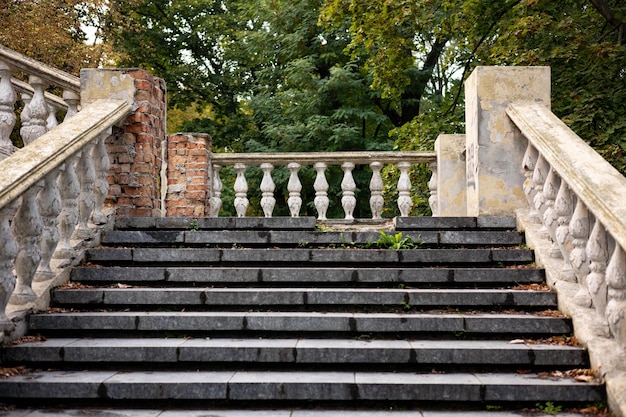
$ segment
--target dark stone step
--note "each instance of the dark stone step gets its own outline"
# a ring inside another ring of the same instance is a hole
[[[531,336],[536,335],[557,335],[570,334],[572,330],[571,320],[567,318],[543,316],[528,314],[460,314],[447,312],[406,314],[390,313],[359,313],[277,312],[64,312],[60,313],[34,314],[29,317],[30,330],[34,332],[77,332],[85,330],[159,332],[245,332],[249,331],[262,333],[317,332],[358,333],[438,333],[457,334],[461,336],[473,334],[498,334]]]
[[[358,249],[234,249],[169,248],[95,248],[87,251],[87,261],[94,263],[110,262],[123,263],[185,263],[209,265],[223,263],[269,263],[278,264],[282,263],[295,264],[338,264],[346,266],[350,264],[377,264],[378,266],[388,264],[433,264],[446,265],[450,264],[529,263],[534,261],[534,253],[528,249],[424,249],[402,250]]]
[[[119,230],[132,229],[159,229],[204,230],[314,230],[316,226],[316,219],[313,217],[300,217],[296,218],[288,217],[278,217],[270,218],[254,217],[242,218],[232,217],[210,218],[180,218],[158,217],[117,217],[115,223],[115,228]]]
[[[464,340],[375,340],[333,339],[241,339],[223,338],[199,339],[153,338],[126,339],[96,338],[92,339],[55,339],[6,347],[3,351],[2,363],[26,363],[33,367],[42,362],[51,365],[58,363],[179,363],[183,364],[230,363],[334,364],[388,365],[403,364],[442,366],[462,365],[563,367],[580,368],[586,367],[586,352],[582,347],[541,344],[512,343],[499,340],[484,341]]]
[[[376,232],[331,232],[309,231],[265,231],[230,230],[210,231],[201,230],[195,231],[150,230],[117,230],[104,233],[102,239],[102,244],[106,246],[175,245],[187,245],[191,246],[210,245],[229,246],[233,245],[250,246],[268,245],[291,246],[319,246],[324,245],[347,246],[375,244],[382,236]],[[483,246],[487,245],[506,246],[519,245],[523,243],[523,237],[519,232],[511,231],[473,231],[453,230],[451,231],[435,231],[407,232],[403,233],[402,238],[410,237],[416,245],[446,245]]]
[[[233,217],[207,218],[173,218],[151,217],[117,217],[115,225],[116,230],[156,229],[203,230],[230,230],[234,229],[245,230],[314,230],[318,221],[313,217],[301,217],[297,218],[285,217],[264,218],[260,217],[239,218]],[[512,217],[397,217],[393,219],[384,219],[380,221],[360,220],[349,222],[339,219],[327,222],[330,228],[336,223],[347,229],[351,224],[356,229],[361,224],[365,224],[370,227],[380,223],[381,227],[390,221],[394,223],[396,230],[425,230],[470,229],[515,230],[517,221]]]
[[[406,308],[417,307],[491,307],[506,308],[525,307],[556,308],[556,294],[551,292],[480,289],[422,289],[336,288],[317,289],[263,288],[120,288],[94,288],[92,289],[63,289],[53,291],[52,300],[55,305],[68,305],[99,308],[111,306],[153,306],[158,309],[164,306],[205,306],[225,308],[227,306],[247,306],[261,308],[283,306],[321,307],[326,306],[354,308],[365,306]]]
[[[71,273],[71,280],[89,283],[151,283],[158,284],[171,283],[182,284],[186,283],[217,284],[237,283],[266,284],[278,283],[311,284],[355,283],[370,284],[404,284],[419,285],[428,284],[451,285],[484,285],[488,284],[507,285],[540,283],[546,278],[543,270],[531,268],[516,269],[472,268],[368,268],[346,267],[337,268],[287,267],[75,267]]]
[[[365,372],[297,372],[209,371],[190,372],[174,371],[131,372],[106,371],[36,371],[30,374],[0,380],[0,395],[4,400],[53,398],[61,400],[78,399],[105,399],[109,405],[125,400],[180,401],[198,400],[247,401],[302,401],[314,399],[318,401],[418,401],[481,402],[569,402],[586,403],[604,400],[603,387],[599,382],[581,383],[568,378],[551,379],[535,374],[464,373],[436,374]]]
[[[505,229],[512,230],[516,228],[516,219],[513,217],[396,217],[394,220],[395,229],[399,231],[412,230],[454,229]]]

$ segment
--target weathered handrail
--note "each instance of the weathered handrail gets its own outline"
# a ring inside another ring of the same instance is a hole
[[[0,59],[10,64],[14,68],[24,72],[28,74],[37,76],[65,90],[73,91],[78,94],[80,93],[80,79],[66,72],[40,62],[27,56],[0,45]]]
[[[16,150],[11,141],[11,134],[16,123],[17,117],[14,111],[17,100],[16,89],[20,94],[24,106],[20,114],[21,122],[20,136],[25,145],[32,142],[47,131],[58,125],[57,114],[59,110],[66,110],[65,120],[77,113],[80,99],[80,81],[77,77],[39,62],[31,58],[0,45],[0,160]],[[63,90],[62,98],[44,90],[49,86],[57,87]],[[25,82],[12,76],[15,71],[23,72],[21,78],[29,80]]]
[[[575,301],[581,306],[592,306],[601,319],[606,323],[621,349],[626,349],[626,241],[626,179],[543,105],[534,103],[509,104],[507,114],[528,141],[528,145],[522,166],[526,174],[524,191],[536,217],[540,219],[553,243],[551,255],[555,257],[563,257],[567,269],[562,276],[581,285]]]
[[[51,258],[71,258],[76,256],[70,238],[84,239],[93,237],[94,230],[88,224],[89,219],[96,225],[103,223],[102,204],[108,192],[107,174],[110,164],[104,141],[111,135],[113,126],[124,120],[131,110],[131,105],[125,100],[97,100],[69,120],[0,162],[0,220],[0,330],[12,330],[13,322],[5,315],[8,302],[21,305],[34,301],[38,298],[32,287],[32,282],[48,280],[55,275],[50,266]]]
[[[303,165],[310,165],[316,170],[317,176],[314,184],[315,194],[314,204],[318,213],[318,220],[325,220],[329,202],[328,193],[329,185],[326,179],[325,170],[330,165],[341,166],[344,176],[341,183],[342,193],[342,204],[346,220],[354,220],[353,214],[356,204],[355,192],[356,185],[352,176],[352,171],[356,165],[369,165],[372,170],[372,177],[369,185],[371,194],[370,205],[373,219],[380,219],[384,205],[383,192],[384,185],[381,175],[383,164],[396,164],[401,173],[398,183],[398,206],[402,216],[408,216],[413,204],[410,193],[411,187],[409,171],[412,164],[428,164],[436,176],[436,154],[432,152],[365,152],[263,153],[229,153],[211,154],[210,161],[212,178],[211,182],[212,188],[209,203],[211,217],[217,217],[222,204],[221,198],[222,184],[219,173],[222,166],[233,166],[237,175],[234,185],[235,197],[234,204],[238,217],[245,217],[249,202],[247,198],[248,185],[244,173],[248,166],[258,166],[263,172],[263,179],[260,186],[263,196],[260,203],[266,217],[271,217],[276,203],[274,196],[275,185],[270,174],[276,165],[286,166],[291,173],[287,188],[290,194],[287,203],[292,217],[298,217],[302,204],[301,194],[302,186],[297,173]],[[433,208],[436,196],[435,181],[431,181],[429,185],[431,189],[430,203]]]

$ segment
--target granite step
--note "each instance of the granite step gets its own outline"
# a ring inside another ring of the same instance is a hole
[[[184,407],[179,410],[122,408],[118,409],[103,408],[61,409],[14,409],[0,412],[0,417],[79,417],[87,415],[97,417],[238,417],[484,417],[488,407],[477,406],[472,409],[452,410],[430,409],[426,407],[420,407],[412,411],[405,410],[403,406],[400,411],[393,408],[389,410],[366,410],[359,408],[352,409],[332,407],[324,410],[318,409],[312,410],[296,408],[238,409],[210,408],[185,409]],[[519,410],[513,411],[488,411],[488,417],[496,417],[545,416],[546,414],[537,409],[533,410],[527,408],[522,415]],[[585,416],[589,417],[589,413],[565,412],[559,412],[558,417],[576,417]],[[490,405],[501,410],[505,407]]]
[[[115,229],[124,230],[160,229],[197,230],[315,230],[318,224],[314,217],[275,217],[271,218],[257,217],[238,218],[234,217],[204,218],[137,217],[117,217],[115,223]],[[346,221],[342,219],[318,222],[322,229],[331,229],[338,226],[344,228],[349,225],[351,229],[368,227],[369,228],[383,228],[391,223],[397,231],[411,230],[443,230],[447,229],[512,230],[516,228],[516,220],[512,217],[397,217],[393,219]]]
[[[322,332],[327,333],[361,334],[368,333],[455,334],[461,336],[488,334],[497,334],[522,336],[571,334],[572,330],[571,320],[567,318],[518,313],[481,313],[467,314],[442,311],[427,313],[391,313],[307,312],[165,312],[127,311],[105,312],[69,312],[34,314],[29,317],[29,326],[32,331],[43,334],[50,332],[63,334],[92,331],[127,332],[177,332],[185,334],[224,332],[285,333],[295,332],[308,333]]]
[[[602,382],[581,382],[565,377],[548,377],[534,373],[515,374],[511,373],[442,373],[384,372],[218,371],[128,371],[106,370],[96,371],[79,370],[75,371],[37,371],[0,380],[0,397],[6,400],[25,400],[30,401],[43,399],[70,400],[75,399],[101,401],[110,406],[116,402],[146,400],[153,404],[166,401],[170,404],[189,401],[220,401],[232,404],[241,401],[254,401],[258,404],[264,401],[303,401],[314,399],[320,402],[341,402],[364,401],[388,402],[403,401],[420,402],[443,401],[459,404],[470,403],[509,402],[535,403],[548,401],[555,402],[596,402],[604,399]]]
[[[359,288],[195,288],[90,288],[53,290],[52,299],[56,306],[91,307],[109,308],[117,306],[140,308],[175,306],[223,308],[234,307],[266,308],[283,306],[309,308],[338,307],[342,306],[353,310],[359,306],[387,308],[392,307],[404,309],[434,307],[476,308],[480,307],[505,309],[518,308],[557,308],[556,294],[548,291],[511,290],[497,289],[397,289]]]
[[[213,284],[281,284],[286,283],[303,285],[310,284],[328,284],[347,283],[369,285],[405,284],[416,285],[485,285],[492,284],[497,285],[538,284],[545,280],[544,270],[534,268],[462,268],[430,267],[418,268],[390,266],[380,267],[365,267],[347,266],[339,268],[319,267],[243,267],[239,266],[225,267],[202,267],[172,266],[162,267],[140,266],[117,266],[113,267],[75,267],[71,273],[71,280],[88,284],[132,283],[145,285],[150,284],[184,284],[197,283],[206,285]]]
[[[381,249],[352,249],[348,250],[336,249],[260,249],[176,248],[143,248],[102,248],[88,249],[86,257],[90,263],[143,264],[164,264],[171,263],[192,265],[197,264],[205,266],[219,264],[259,264],[320,265],[331,264],[343,266],[356,265],[366,265],[375,266],[385,264],[389,266],[401,265],[434,265],[469,264],[480,265],[493,264],[500,265],[518,263],[531,263],[535,260],[532,250],[522,248],[442,249],[389,250]]]
[[[308,339],[297,338],[289,339],[194,338],[190,339],[166,338],[97,338],[91,339],[69,338],[57,338],[42,341],[10,346],[3,350],[2,362],[6,364],[25,363],[34,366],[41,362],[55,367],[64,364],[104,363],[189,364],[233,363],[284,364],[370,365],[395,364],[444,367],[458,365],[549,367],[564,367],[581,368],[587,365],[586,352],[583,347],[542,343],[520,340],[408,340]]]
[[[338,232],[328,232],[301,230],[293,231],[257,230],[253,231],[243,230],[196,231],[152,230],[116,230],[104,233],[100,242],[106,246],[122,246],[126,245],[161,246],[175,245],[198,246],[208,245],[215,246],[261,246],[265,245],[286,246],[307,246],[311,247],[324,245],[347,246],[361,246],[366,245],[375,246],[381,236],[378,232],[358,232],[354,231]],[[491,245],[508,246],[519,245],[524,241],[521,233],[514,231],[476,231],[454,230],[446,231],[426,230],[404,232],[402,237],[411,239],[414,244],[420,246],[444,246],[463,245],[468,246]]]
[[[168,230],[168,229],[191,230],[298,230],[315,230],[316,226],[316,219],[313,217],[275,217],[271,218],[259,217],[248,217],[244,218],[232,217],[206,218],[182,218],[160,217],[117,217],[115,221],[115,229],[119,230],[152,229]]]

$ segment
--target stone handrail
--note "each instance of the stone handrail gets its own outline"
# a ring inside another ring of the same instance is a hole
[[[286,166],[290,172],[290,178],[287,187],[289,194],[287,203],[292,217],[298,217],[302,206],[301,191],[303,187],[297,174],[303,164],[313,166],[317,174],[314,184],[315,194],[314,204],[318,213],[318,220],[327,220],[326,214],[329,204],[328,192],[329,186],[325,174],[326,168],[330,165],[341,166],[344,176],[341,183],[342,193],[341,203],[345,213],[345,220],[354,220],[353,214],[356,204],[355,192],[356,188],[352,172],[356,165],[369,165],[372,170],[372,176],[369,186],[371,194],[370,203],[373,219],[381,219],[384,200],[382,195],[384,186],[381,173],[384,164],[396,164],[400,172],[398,184],[398,206],[402,216],[408,216],[413,204],[410,193],[411,187],[409,172],[412,164],[428,164],[433,172],[433,179],[436,175],[436,154],[432,152],[337,152],[295,153],[220,153],[210,155],[211,190],[209,204],[210,209],[209,217],[217,217],[222,204],[221,195],[223,187],[220,177],[221,166],[233,166],[237,176],[234,184],[235,198],[234,204],[238,217],[245,217],[249,202],[247,198],[248,185],[244,174],[248,166],[257,166],[264,172],[260,187],[263,194],[260,204],[266,217],[271,217],[276,203],[274,196],[275,185],[270,175],[275,165]],[[433,208],[436,197],[435,181],[431,179],[429,186],[431,193],[430,204]]]
[[[20,114],[21,122],[20,136],[25,145],[32,142],[47,131],[53,128],[59,123],[57,113],[61,110],[66,110],[65,120],[77,113],[80,100],[80,79],[63,71],[44,64],[24,55],[0,45],[0,160],[14,152],[16,148],[12,144],[10,137],[17,119],[14,110],[17,99],[16,90],[20,93],[24,106]],[[63,92],[61,97],[55,95],[45,91],[48,86],[60,88]],[[22,79],[28,79],[28,83],[13,77],[15,71],[22,72]]]
[[[77,77],[54,67],[44,64],[27,56],[0,45],[0,61],[4,61],[10,64],[14,68],[30,75],[36,76],[46,81],[51,84],[78,94],[80,93],[80,79]]]
[[[111,135],[113,126],[126,118],[132,107],[127,101],[102,99],[94,102],[70,119],[0,162],[0,220],[0,329],[6,332],[14,329],[14,323],[6,314],[8,304],[24,305],[36,300],[37,296],[33,290],[33,281],[47,281],[56,275],[50,264],[52,259],[71,259],[77,255],[70,239],[89,239],[94,237],[94,227],[107,221],[101,210],[109,189],[107,175],[110,164],[104,141]]]
[[[566,270],[560,275],[565,279],[579,284],[579,291],[575,298],[577,304],[588,307],[592,306],[600,318],[607,326],[621,349],[626,349],[626,257],[624,251],[626,247],[626,179],[541,103],[516,103],[508,105],[507,114],[528,141],[528,145],[523,160],[523,168],[526,178],[523,188],[534,216],[542,222],[546,234],[552,242],[551,256],[563,258]]]

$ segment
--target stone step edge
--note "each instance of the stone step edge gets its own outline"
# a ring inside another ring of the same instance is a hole
[[[214,400],[232,401],[271,400],[364,401],[439,401],[443,398],[456,402],[540,402],[544,401],[563,402],[595,402],[605,400],[604,387],[601,382],[579,382],[569,378],[556,378],[544,377],[539,374],[457,373],[444,374],[397,372],[310,372],[196,371],[191,372],[177,371],[128,372],[110,371],[45,371],[11,377],[0,381],[0,397],[7,399],[33,399],[37,398],[123,400]]]
[[[372,288],[237,288],[186,287],[188,288],[100,288],[56,289],[52,291],[52,303],[56,306],[68,305],[111,306],[117,305],[196,306],[304,306],[322,306],[326,305],[339,306],[394,306],[409,309],[413,306],[438,306],[510,308],[519,307],[534,307],[548,309],[557,309],[556,293],[548,291],[519,290],[507,289],[406,289]]]
[[[414,268],[408,267],[362,268],[346,266],[341,268],[323,267],[222,267],[218,266],[206,267],[176,267],[172,266],[164,267],[132,266],[121,267],[85,266],[72,268],[71,281],[98,282],[125,282],[164,283],[168,282],[181,283],[201,282],[206,283],[272,283],[289,282],[312,283],[357,283],[404,284],[435,283],[442,284],[505,283],[510,284],[541,283],[546,279],[543,269],[534,268],[510,269],[492,268],[468,268],[428,267]]]
[[[313,217],[276,217],[272,218],[256,217],[239,218],[235,217],[203,218],[142,217],[117,217],[115,223],[115,229],[151,229],[214,230],[218,229],[225,230],[231,229],[238,230],[246,229],[283,230],[315,230],[317,225],[327,229],[339,228],[343,230],[361,230],[365,228],[380,228],[389,229],[389,225],[397,230],[410,230],[421,229],[425,230],[442,229],[515,229],[517,225],[514,217],[398,217],[391,219],[372,220],[366,219],[347,220],[343,219],[330,219],[326,221],[318,221]]]
[[[249,248],[245,249],[195,248],[102,248],[88,249],[86,258],[89,262],[156,263],[200,263],[205,265],[222,263],[231,264],[251,264],[268,262],[277,264],[286,263],[293,265],[300,264],[329,264],[352,265],[356,264],[381,265],[406,264],[428,265],[437,264],[443,265],[452,264],[487,264],[530,263],[534,261],[534,254],[532,250],[523,248],[481,249],[416,249],[402,250],[380,249],[295,249],[259,249]]]
[[[252,417],[484,417],[489,404],[480,411],[467,409],[430,410],[425,406],[413,411],[381,410],[367,410],[359,409],[349,410],[344,407],[310,410],[299,408],[238,409],[204,408],[172,410],[150,408],[152,409],[95,408],[55,409],[53,415],[51,409],[19,409],[15,408],[2,412],[2,417],[49,417],[53,416],[60,417],[74,417],[82,415],[114,417]],[[520,417],[522,410],[517,409],[513,411],[497,411],[489,410],[488,417]],[[558,417],[573,417],[590,416],[586,414],[569,412],[559,412]],[[528,416],[539,416],[544,415],[539,409],[536,414],[524,409]],[[500,406],[490,405],[496,408],[505,408]]]
[[[528,314],[470,314],[443,312],[438,314],[428,313],[348,313],[240,312],[67,312],[34,314],[29,317],[30,329],[36,331],[67,331],[90,330],[145,331],[160,332],[164,331],[191,332],[204,331],[208,332],[223,331],[239,332],[243,331],[270,332],[317,332],[370,333],[407,332],[470,334],[514,334],[535,335],[544,334],[555,335],[570,334],[572,330],[571,320],[563,317],[544,317]]]
[[[182,339],[160,338],[101,338],[91,339],[69,338],[54,338],[48,340],[9,346],[4,349],[1,356],[4,363],[79,363],[83,362],[122,363],[144,362],[155,363],[221,363],[238,362],[312,364],[355,363],[432,365],[463,364],[533,366],[569,366],[575,368],[586,367],[585,350],[582,346],[558,345],[538,342],[533,344],[521,339],[508,341],[498,340],[485,341],[447,340],[365,340],[343,339],[280,339],[192,338]]]
[[[160,230],[154,231],[132,230],[115,230],[103,233],[101,244],[107,246],[141,245],[162,246],[177,244],[194,245],[262,245],[297,246],[307,247],[320,246],[343,246],[347,247],[369,245],[375,248],[377,243],[382,237],[379,232],[331,232],[309,231],[241,231],[223,230],[208,231],[204,230],[192,231],[182,231]],[[415,231],[401,232],[403,239],[410,238],[415,246],[484,246],[488,245],[499,246],[518,246],[523,244],[523,235],[515,231],[462,231],[455,230],[451,231]]]

